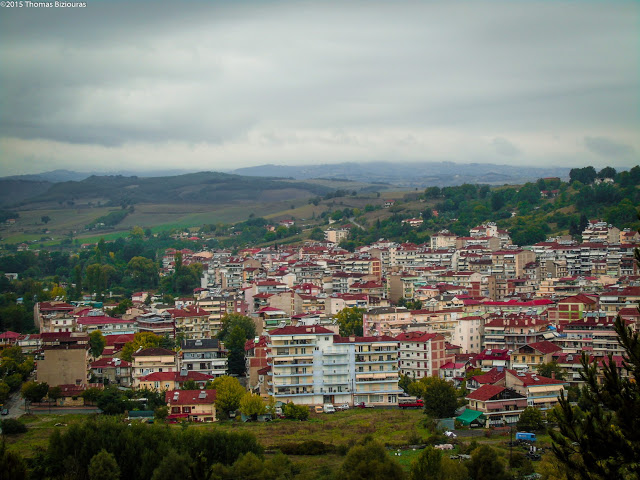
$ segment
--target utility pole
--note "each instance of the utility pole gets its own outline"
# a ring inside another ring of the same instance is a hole
[[[513,427],[514,426],[510,425],[510,449],[509,462],[509,466],[511,469],[512,462],[512,458],[513,440]]]

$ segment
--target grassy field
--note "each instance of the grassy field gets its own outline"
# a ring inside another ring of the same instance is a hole
[[[321,200],[318,205],[313,205],[306,197],[276,195],[266,191],[260,199],[255,201],[230,201],[216,205],[191,203],[168,203],[164,204],[140,203],[134,205],[134,211],[126,216],[118,225],[106,229],[86,231],[85,227],[111,212],[121,210],[118,206],[104,207],[97,200],[93,203],[77,198],[74,204],[54,202],[31,204],[16,208],[19,217],[14,225],[0,224],[0,238],[2,242],[13,243],[28,242],[50,246],[69,238],[71,234],[82,243],[91,243],[103,238],[112,240],[126,234],[135,226],[150,228],[155,232],[201,226],[205,224],[231,224],[247,220],[251,215],[266,218],[273,222],[293,218],[304,228],[313,228],[322,213],[348,208],[364,210],[366,204],[381,205],[385,198],[402,198],[405,192],[386,192],[379,197],[374,193],[362,193],[356,196],[339,197]],[[318,180],[313,182],[349,191],[356,190],[366,185],[358,183],[327,180]],[[389,209],[368,213],[366,223],[390,216]],[[43,223],[42,217],[49,217],[49,222]]]
[[[422,425],[423,415],[421,411],[413,410],[354,409],[329,415],[312,413],[308,421],[303,422],[284,420],[262,423],[243,423],[239,421],[225,421],[214,424],[192,424],[187,428],[206,429],[219,429],[235,432],[247,432],[253,434],[264,447],[269,455],[281,445],[288,443],[298,443],[308,440],[315,440],[336,446],[351,446],[370,436],[389,448],[389,454],[408,472],[412,462],[420,455],[421,449],[406,449],[407,445],[413,444],[418,439],[426,442],[431,435]],[[85,415],[38,414],[23,416],[20,420],[28,426],[28,431],[24,434],[6,436],[7,446],[27,458],[33,458],[48,447],[48,438],[54,430],[64,431],[65,426],[54,426],[59,423],[68,425],[85,420]],[[301,471],[312,472],[335,471],[345,458],[337,453],[319,456],[290,456],[291,460],[300,466]],[[497,449],[501,457],[506,461],[509,457],[508,436],[506,432],[488,437],[458,438],[462,442],[468,443],[474,440],[481,444],[488,444]],[[549,435],[539,435],[538,446],[549,446],[550,440]],[[514,447],[514,453],[525,453],[521,447]],[[445,452],[446,455],[457,453],[457,450]],[[171,428],[183,428],[174,424]]]
[[[18,210],[19,216],[15,225],[0,224],[0,236],[4,242],[12,243],[33,242],[49,245],[58,243],[72,232],[83,243],[89,243],[100,238],[114,239],[124,235],[134,226],[149,227],[155,232],[166,230],[221,223],[229,224],[247,220],[251,214],[279,219],[284,218],[310,218],[313,213],[306,201],[297,200],[289,201],[221,205],[183,204],[136,204],[134,211],[115,227],[102,230],[85,231],[85,226],[108,213],[120,209],[116,207],[83,206],[79,207],[58,206],[53,204],[30,210]],[[40,219],[47,215],[51,220],[46,224]],[[317,207],[318,215],[324,207]]]

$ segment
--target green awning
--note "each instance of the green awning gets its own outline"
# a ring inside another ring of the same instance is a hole
[[[154,418],[154,411],[150,410],[141,410],[139,411],[129,411],[128,414],[128,418],[132,419],[133,418]]]
[[[483,412],[478,411],[470,409],[466,409],[461,415],[457,417],[457,420],[461,422],[464,425],[469,425],[473,422],[479,419],[483,416]]]

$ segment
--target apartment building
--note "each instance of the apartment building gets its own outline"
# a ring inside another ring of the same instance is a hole
[[[510,353],[512,369],[519,371],[534,371],[537,366],[544,363],[548,363],[553,360],[553,356],[562,352],[562,348],[554,343],[547,341],[542,341],[525,345]]]
[[[91,363],[91,373],[98,383],[118,385],[124,387],[130,387],[132,383],[132,364],[118,358],[104,358],[104,357]]]
[[[586,312],[592,312],[597,310],[598,306],[598,300],[597,296],[589,296],[581,293],[576,295],[570,296],[562,299],[558,301],[556,306],[553,306],[547,309],[548,317],[550,321],[557,323],[561,321],[568,321],[579,320],[583,318]]]
[[[138,332],[146,332],[153,333],[160,336],[167,336],[170,338],[175,338],[175,321],[171,315],[171,314],[165,311],[161,313],[154,313],[150,312],[139,315],[135,318],[135,325]]]
[[[67,303],[60,301],[54,301],[50,302],[37,302],[34,306],[34,322],[40,333],[45,332],[70,332],[75,330],[75,320],[73,314],[76,307]]]
[[[222,343],[217,339],[186,339],[181,342],[181,350],[178,356],[178,361],[179,369],[198,372],[216,377],[226,375],[227,369],[227,361],[226,352]]]
[[[319,326],[288,326],[270,332],[267,346],[271,375],[268,381],[270,394],[280,401],[309,405],[318,405],[326,403],[355,403],[364,402],[374,405],[389,405],[397,403],[397,396],[401,391],[398,386],[398,348],[397,341],[390,337],[341,337],[336,335],[329,329]]]
[[[36,352],[35,359],[37,366],[36,381],[45,382],[53,387],[66,384],[81,385],[86,385],[88,381],[89,364],[88,343],[88,335],[69,332],[60,332],[58,333],[41,333],[41,349]]]
[[[584,319],[560,325],[558,329],[560,333],[557,342],[562,348],[564,353],[578,354],[583,351],[586,351],[590,354],[599,357],[607,356],[610,353],[617,356],[621,356],[625,353],[618,341],[618,336],[614,329],[614,324],[615,320],[613,316],[608,317],[600,312],[594,312],[594,315],[586,316]],[[635,329],[635,323],[630,320],[626,320],[627,325]]]
[[[454,357],[447,357],[445,347],[445,337],[441,334],[418,332],[411,332],[401,334],[395,337],[398,342],[399,348],[399,363],[400,373],[414,379],[418,379],[426,377],[438,376],[440,367],[454,359]]]
[[[490,349],[507,349],[514,350],[528,344],[542,341],[549,338],[553,338],[554,334],[549,329],[550,322],[544,319],[527,315],[515,315],[493,318],[484,325],[484,347]]]
[[[175,322],[176,335],[181,334],[184,338],[191,339],[203,339],[212,338],[217,332],[213,329],[209,318],[211,313],[197,306],[187,306],[183,308],[166,310],[171,315]]]
[[[115,318],[104,315],[104,312],[100,310],[92,310],[85,316],[81,316],[76,321],[77,329],[85,332],[88,334],[98,330],[104,335],[110,335],[133,334],[137,332],[135,321]]]
[[[482,349],[485,327],[485,320],[484,316],[473,315],[462,317],[457,317],[457,323],[453,329],[450,341],[456,345],[460,346],[462,353],[478,352]]]
[[[411,312],[404,307],[380,307],[371,309],[363,314],[363,330],[365,334],[376,335],[388,335],[392,336],[400,333],[402,326],[408,326],[411,322]]]
[[[558,402],[558,398],[564,390],[566,383],[562,381],[540,376],[533,373],[518,372],[514,370],[506,370],[503,381],[503,385],[514,390],[527,398],[527,405],[535,407],[543,410],[547,410],[554,407]]]
[[[444,249],[455,248],[457,235],[446,230],[443,230],[430,237],[430,245],[432,249]]]
[[[132,367],[133,387],[137,389],[140,385],[140,379],[152,373],[176,372],[177,368],[176,363],[176,352],[162,348],[148,348],[138,351],[132,355]]]

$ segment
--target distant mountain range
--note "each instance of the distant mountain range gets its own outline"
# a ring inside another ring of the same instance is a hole
[[[5,180],[18,180],[56,183],[70,181],[80,181],[92,176],[112,176],[116,175],[125,176],[154,177],[180,175],[194,172],[191,170],[162,170],[146,172],[130,171],[96,172],[79,172],[61,169],[35,174],[16,175],[12,176],[0,177],[0,181]]]
[[[294,178],[300,180],[316,178],[339,178],[371,183],[382,182],[404,187],[449,186],[466,183],[499,185],[506,184],[518,184],[537,180],[538,178],[553,177],[568,178],[570,168],[560,167],[540,167],[473,163],[469,164],[458,164],[451,162],[412,163],[404,162],[373,162],[369,163],[346,163],[298,166],[266,165],[236,169],[232,173],[251,176]]]
[[[404,188],[421,189],[430,186],[451,186],[465,183],[494,185],[519,184],[545,177],[568,178],[570,168],[479,164],[456,164],[451,162],[415,163],[374,162],[370,163],[346,163],[298,166],[266,165],[236,169],[229,173],[211,172],[158,171],[151,173],[120,172],[116,175],[110,175],[62,170],[0,178],[0,204],[5,206],[36,202],[66,202],[81,199],[98,199],[102,202],[191,203],[215,204],[224,202],[282,200],[320,195],[330,191],[329,187],[308,180],[314,179],[355,181],[371,185],[365,190],[378,190]]]

